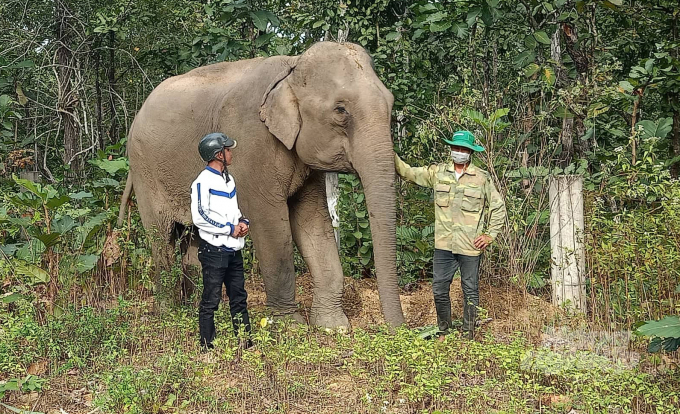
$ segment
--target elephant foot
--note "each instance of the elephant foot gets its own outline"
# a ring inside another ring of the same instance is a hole
[[[349,321],[346,315],[341,311],[329,313],[327,312],[321,313],[312,309],[310,320],[311,324],[318,326],[330,331],[348,332],[350,327]]]
[[[275,320],[280,320],[294,323],[295,324],[299,324],[306,325],[307,323],[306,319],[300,313],[296,311],[291,313],[286,313],[274,311],[273,318]]]

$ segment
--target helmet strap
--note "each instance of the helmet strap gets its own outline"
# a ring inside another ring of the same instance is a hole
[[[229,183],[230,180],[228,171],[227,166],[225,148],[222,148],[222,153],[223,157],[221,161],[223,166],[222,173],[224,180],[225,178],[225,183]]]

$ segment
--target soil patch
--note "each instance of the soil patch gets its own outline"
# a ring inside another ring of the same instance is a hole
[[[542,330],[548,324],[559,314],[560,310],[541,298],[520,291],[511,287],[498,287],[482,282],[480,286],[480,304],[483,309],[479,317],[484,322],[481,328],[482,332],[490,331],[500,340],[509,340],[513,333],[521,331],[534,343],[540,343]],[[352,327],[364,329],[384,323],[377,287],[377,281],[373,279],[357,279],[346,277],[343,301],[343,308],[349,319]],[[436,318],[431,283],[420,281],[412,290],[399,294],[407,323],[411,329],[436,324]],[[312,302],[313,285],[311,274],[298,275],[296,297],[302,314],[308,318]],[[247,281],[246,286],[249,296],[248,303],[250,309],[264,310],[266,299],[262,278],[254,278]],[[462,319],[463,297],[459,278],[455,278],[451,286],[452,314],[454,319]]]

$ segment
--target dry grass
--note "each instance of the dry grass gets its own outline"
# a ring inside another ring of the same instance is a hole
[[[344,306],[354,330],[351,334],[328,333],[302,326],[277,323],[255,331],[256,347],[242,352],[229,332],[228,315],[221,310],[217,316],[219,332],[216,351],[209,354],[199,353],[194,309],[183,308],[160,312],[151,299],[106,306],[113,309],[73,326],[101,323],[109,327],[96,337],[82,338],[80,331],[65,324],[53,339],[63,345],[58,357],[33,361],[26,371],[50,380],[39,393],[8,392],[3,402],[15,407],[52,414],[108,412],[131,413],[399,413],[503,413],[566,413],[574,407],[591,408],[591,412],[602,412],[600,403],[589,398],[597,392],[612,406],[625,407],[631,413],[673,413],[672,404],[680,404],[677,390],[673,396],[673,374],[658,373],[653,376],[631,371],[629,377],[611,373],[587,372],[574,377],[569,372],[557,377],[521,368],[524,353],[539,341],[542,328],[560,313],[542,300],[505,288],[481,286],[482,305],[492,320],[482,326],[477,343],[464,340],[454,333],[443,343],[421,339],[408,329],[392,335],[383,328],[375,281],[346,279]],[[410,328],[434,324],[436,319],[429,285],[424,282],[401,298]],[[265,314],[262,280],[248,280],[249,304],[256,324]],[[298,279],[298,299],[305,313],[311,304],[311,280],[306,274]],[[451,292],[456,316],[463,307],[459,283],[454,283]],[[630,401],[629,396],[642,378],[648,398]],[[23,346],[40,348],[35,341],[26,341]],[[67,347],[90,340],[75,351]],[[93,353],[81,357],[88,345]]]

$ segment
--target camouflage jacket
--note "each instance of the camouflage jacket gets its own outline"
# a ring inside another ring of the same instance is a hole
[[[453,163],[433,165],[426,167],[411,167],[395,155],[396,171],[403,179],[425,187],[429,187],[435,189],[435,248],[450,251],[456,254],[472,256],[480,255],[481,251],[474,247],[473,241],[478,235],[487,234],[494,239],[502,228],[506,216],[505,203],[487,173],[471,164],[457,181]],[[488,225],[486,221],[485,206],[489,211]]]

